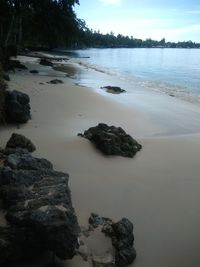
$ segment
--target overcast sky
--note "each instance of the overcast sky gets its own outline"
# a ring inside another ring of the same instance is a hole
[[[196,42],[200,42],[200,0],[80,0],[80,6],[76,5],[75,10],[77,17],[85,20],[89,28],[96,30],[100,30],[101,33],[110,33],[112,30],[116,36],[119,33],[142,39],[151,38],[156,40],[160,40],[165,37],[167,41],[178,41],[191,40]]]

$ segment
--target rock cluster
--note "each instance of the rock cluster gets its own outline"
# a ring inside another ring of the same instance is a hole
[[[83,134],[80,133],[77,135],[88,139],[100,150],[106,155],[118,155],[126,157],[133,157],[142,147],[139,143],[124,131],[121,127],[109,126],[103,123],[99,123],[96,127],[92,127],[85,131]]]
[[[22,142],[23,136],[20,136],[21,141],[19,143],[19,136],[13,135],[11,140],[3,151],[1,151],[0,156],[4,163],[0,170],[0,195],[3,207],[6,213],[7,226],[0,226],[0,265],[6,264],[20,260],[23,256],[31,257],[36,255],[45,251],[52,251],[55,255],[61,259],[69,259],[74,256],[78,247],[78,238],[79,228],[76,216],[72,206],[70,190],[68,186],[69,175],[67,174],[53,170],[52,164],[47,160],[33,157],[29,151],[30,147],[29,140],[24,137],[24,141]],[[18,146],[14,147],[13,144],[21,144]],[[16,141],[13,140],[16,136]]]
[[[103,86],[105,87],[101,87],[101,89],[107,89],[105,90],[109,93],[118,94],[126,92],[125,90],[117,86]]]
[[[130,264],[135,260],[136,256],[136,252],[134,246],[133,224],[126,218],[123,218],[119,221],[115,223],[109,218],[99,216],[98,214],[92,213],[89,219],[90,229],[92,232],[91,228],[92,229],[100,228],[102,233],[111,238],[112,244],[115,249],[115,256],[114,260],[110,256],[110,263],[109,263],[112,267],[113,261],[115,262],[114,266],[118,267],[122,267],[126,266]],[[101,265],[98,266],[107,266],[104,262],[104,257],[100,255],[101,261]],[[107,260],[107,255],[106,258]]]
[[[6,108],[6,115],[7,119],[9,122],[20,123],[25,123],[31,118],[30,109],[30,99],[28,95],[24,93],[15,90],[13,91],[7,91],[6,94],[5,104]]]

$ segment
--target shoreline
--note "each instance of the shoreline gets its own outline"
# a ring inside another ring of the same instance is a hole
[[[102,61],[93,62],[93,60],[86,60],[76,57],[78,58],[72,58],[75,64],[78,64],[86,69],[93,70],[103,74],[103,73],[108,75],[113,78],[111,80],[116,80],[123,85],[128,86],[129,91],[132,91],[130,85],[135,89],[136,87],[140,90],[159,92],[163,94],[183,100],[194,104],[200,106],[200,95],[198,90],[199,88],[196,83],[189,87],[190,83],[186,80],[184,84],[180,82],[180,73],[179,76],[179,80],[174,80],[174,82],[170,82],[172,77],[168,75],[168,79],[157,79],[154,75],[152,80],[151,78],[152,72],[149,73],[149,77],[139,73],[134,76],[134,70],[129,76],[128,71],[124,72],[117,64],[114,69],[111,65],[104,63],[105,59],[103,58],[104,66],[100,62]],[[78,49],[78,55],[90,55],[91,57],[98,56],[98,52],[96,56],[96,54],[92,52],[85,53]],[[87,84],[87,73],[86,78],[83,82],[84,85],[91,87],[96,87],[97,83],[93,82],[92,86],[90,86],[90,83]],[[182,75],[184,79],[185,74],[187,73],[183,73]],[[157,71],[156,68],[154,73]],[[104,53],[103,57],[105,57]]]
[[[107,216],[117,220],[126,215],[134,224],[135,244],[138,256],[132,266],[137,267],[155,267],[198,266],[199,262],[198,250],[200,242],[199,227],[200,223],[199,204],[200,183],[199,178],[199,151],[200,131],[199,108],[165,95],[146,93],[136,91],[134,101],[129,104],[124,104],[119,99],[122,95],[112,95],[92,89],[75,85],[76,80],[71,79],[62,73],[55,71],[48,67],[41,66],[29,59],[29,69],[37,69],[45,75],[31,74],[27,71],[17,72],[10,75],[9,89],[18,89],[28,94],[31,100],[32,114],[32,120],[18,129],[14,126],[1,127],[1,146],[4,146],[12,132],[21,133],[30,138],[37,147],[34,155],[45,157],[53,163],[55,169],[69,173],[70,177],[69,182],[72,193],[72,200],[80,225],[86,225],[90,212],[95,212],[103,216]],[[88,140],[78,137],[77,133],[82,132],[92,126],[96,126],[100,122],[120,126],[142,144],[143,148],[134,159],[130,159],[119,157],[106,157],[96,150]],[[81,266],[91,266],[89,262],[83,262],[78,256],[71,261],[63,262],[64,266],[74,267]],[[45,83],[58,76],[65,83],[57,85]],[[176,133],[169,136],[169,132]]]

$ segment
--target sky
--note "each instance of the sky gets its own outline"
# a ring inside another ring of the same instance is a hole
[[[115,35],[120,34],[131,36],[145,40],[145,39],[150,38],[156,40],[160,40],[164,38],[168,41],[186,41],[190,40],[194,42],[200,42],[200,0],[123,0],[79,0],[80,4],[75,6],[75,12],[78,18],[85,20],[87,25],[89,28],[105,34],[112,31]]]

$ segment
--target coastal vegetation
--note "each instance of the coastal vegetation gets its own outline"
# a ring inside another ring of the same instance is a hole
[[[90,29],[87,27],[85,22],[81,20],[79,20],[79,29],[80,29],[77,42],[76,45],[78,44],[79,47],[85,47],[108,48],[200,48],[200,43],[196,43],[189,40],[190,41],[174,42],[167,42],[164,38],[159,41],[157,40],[152,40],[150,37],[145,40],[134,38],[132,35],[131,37],[127,36],[123,36],[122,34],[114,35],[114,33],[113,32],[105,34],[100,33],[100,31],[94,31]]]

